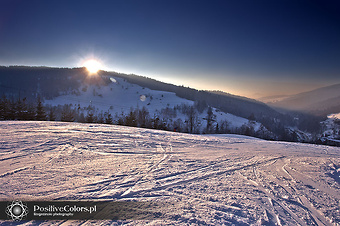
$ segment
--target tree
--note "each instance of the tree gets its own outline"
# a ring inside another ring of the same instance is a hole
[[[15,104],[14,102],[15,109],[14,107],[15,110],[14,119],[22,120],[26,120],[27,108],[26,102],[26,98],[22,99],[21,101],[20,97]]]
[[[81,123],[85,123],[86,121],[83,111],[82,113],[81,111],[78,115],[77,121]]]
[[[159,118],[155,113],[154,116],[151,120],[151,128],[154,129],[158,129],[160,126],[160,119]]]
[[[217,125],[219,125],[219,129],[218,133],[224,134],[226,133],[230,133],[229,126],[229,122],[226,120],[222,120],[224,121],[219,121],[221,122]]]
[[[89,111],[85,119],[86,124],[87,123],[91,123],[95,122],[95,117],[93,111]]]
[[[118,126],[119,125],[124,125],[125,121],[124,123],[125,118],[124,114],[122,111],[119,117],[117,113],[115,114],[115,118],[119,119],[117,121]]]
[[[149,113],[145,106],[142,106],[144,107],[140,110],[138,110],[138,123],[140,127],[145,128],[148,126],[149,122]]]
[[[174,131],[179,132],[181,132],[183,130],[184,124],[181,118],[178,118],[178,119],[174,121],[173,125]]]
[[[246,123],[242,125],[240,129],[241,131],[239,132],[243,135],[250,136],[254,136],[255,134],[255,130],[253,126],[254,125],[250,123]]]
[[[46,119],[46,114],[41,101],[40,96],[37,101],[36,114],[36,120],[41,121],[45,121]]]
[[[125,125],[130,126],[136,127],[137,125],[137,120],[136,111],[135,111],[131,108],[129,113],[125,118]]]
[[[104,117],[103,112],[100,112],[97,117],[97,121],[96,119],[97,123],[103,124],[105,121]]]
[[[211,107],[209,105],[207,112],[207,116],[203,119],[207,121],[206,129],[206,133],[211,133],[212,125],[216,120],[216,115],[214,115]]]
[[[9,120],[13,120],[17,119],[16,116],[16,103],[12,100],[10,101],[8,101],[9,106],[7,118]]]
[[[198,127],[199,122],[198,121],[197,112],[195,108],[193,107],[195,106],[190,106],[187,111],[186,114],[187,112],[187,118],[186,122],[188,127],[187,128],[189,133],[193,133],[195,132],[197,127]]]
[[[112,116],[110,112],[105,112],[105,123],[108,124],[113,124],[113,120]]]
[[[48,117],[49,120],[51,121],[55,121],[56,119],[55,113],[54,112],[53,107],[51,107]]]
[[[27,109],[24,115],[24,119],[27,120],[36,120],[36,107],[32,104],[28,104],[27,107]]]
[[[9,119],[10,109],[11,104],[9,100],[8,100],[5,95],[0,102],[0,120],[7,120]]]
[[[219,124],[217,122],[215,129],[215,134],[219,134],[220,132]]]
[[[75,119],[75,113],[74,109],[72,109],[70,105],[66,104],[63,107],[61,114],[61,121],[68,122],[73,122]]]

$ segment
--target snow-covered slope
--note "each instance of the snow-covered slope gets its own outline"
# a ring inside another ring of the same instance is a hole
[[[109,111],[113,114],[116,113],[120,114],[121,112],[128,113],[131,108],[140,107],[138,108],[146,107],[151,113],[166,107],[173,107],[182,104],[193,104],[193,102],[188,100],[177,97],[174,93],[152,90],[129,83],[125,79],[111,77],[110,79],[111,83],[106,86],[88,85],[83,85],[79,90],[79,92],[66,95],[62,95],[52,100],[46,100],[45,104],[57,105],[70,104],[79,105],[83,108],[92,105],[99,111]]]
[[[333,225],[340,224],[340,179],[340,148],[307,144],[266,141],[250,137],[235,135],[194,135],[138,128],[109,125],[51,122],[30,122],[9,121],[0,123],[1,142],[0,157],[0,180],[1,188],[0,197],[1,201],[24,200],[62,200],[66,199],[79,200],[133,200],[170,201],[176,204],[172,209],[159,209],[164,213],[163,218],[150,221],[123,221],[118,224],[143,225],[187,225],[191,224],[204,225]],[[61,221],[23,222],[27,224],[61,224],[65,225],[96,224],[108,225],[116,222],[108,221]]]
[[[51,100],[45,100],[45,104],[53,106],[68,104],[72,104],[75,107],[80,109],[85,115],[88,113],[87,108],[90,106],[94,106],[97,113],[103,112],[110,112],[113,116],[115,115],[128,114],[130,110],[138,108],[141,109],[144,107],[148,110],[151,116],[156,114],[162,117],[161,110],[167,108],[173,108],[184,104],[190,106],[194,105],[193,101],[178,97],[175,93],[169,92],[152,90],[138,85],[129,83],[125,79],[111,76],[110,79],[111,83],[107,85],[83,85],[77,92],[73,92],[69,94],[59,96]],[[213,113],[215,114],[217,123],[227,120],[229,128],[239,128],[243,125],[250,125],[250,120],[220,111],[217,109],[213,108]],[[198,115],[201,133],[206,126],[206,122],[204,119],[207,114],[207,109],[199,114]],[[175,117],[170,119],[174,121],[180,118],[183,122],[187,120],[187,116],[178,111]],[[252,123],[256,132],[260,127],[260,123]],[[169,119],[168,116],[163,117]]]
[[[336,119],[340,120],[340,113],[335,113],[337,114],[331,114],[327,117],[330,118]]]
[[[337,140],[337,142],[340,142],[340,113],[336,114],[332,114],[328,115],[328,117],[325,121],[321,122],[322,126],[322,138],[326,139]]]

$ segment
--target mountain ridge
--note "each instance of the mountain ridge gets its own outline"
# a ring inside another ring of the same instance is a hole
[[[86,68],[64,68],[42,67],[16,66],[0,66],[0,73],[1,79],[0,88],[0,94],[13,97],[24,96],[28,98],[34,97],[40,95],[47,99],[51,99],[63,93],[66,93],[80,88],[82,82],[86,82],[104,85],[109,82],[108,76],[116,76],[125,79],[129,82],[135,84],[154,90],[173,92],[178,96],[189,100],[211,102],[211,106],[221,109],[221,110],[238,116],[246,118],[253,114],[256,118],[260,118],[269,116],[280,117],[280,113],[263,103],[249,98],[228,94],[230,95],[212,93],[211,91],[201,90],[197,90],[192,88],[165,83],[154,79],[132,74],[125,74],[116,72],[98,71],[98,77],[93,76],[88,78]],[[212,101],[214,98],[219,100]],[[103,79],[101,81],[99,77]]]
[[[337,112],[332,112],[336,109],[340,109],[340,101],[339,103],[335,101],[340,95],[340,84],[333,84],[335,85],[326,86],[309,91],[300,93],[279,101],[268,103],[268,105],[275,108],[279,108],[291,110],[304,112],[316,115],[322,116],[326,116],[332,113],[339,113]]]

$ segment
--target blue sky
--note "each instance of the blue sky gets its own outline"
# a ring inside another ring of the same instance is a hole
[[[290,0],[257,0],[219,1],[157,0],[85,1],[1,0],[0,5],[0,65],[40,65],[64,67],[78,67],[84,59],[95,58],[101,61],[107,70],[136,74],[154,78],[166,82],[202,89],[222,90],[230,93],[252,97],[268,95],[295,93],[330,84],[340,83],[340,26],[339,5],[338,1]]]

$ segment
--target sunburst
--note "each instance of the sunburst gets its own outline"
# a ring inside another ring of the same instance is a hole
[[[88,70],[90,74],[95,74],[100,70],[101,70],[103,66],[102,65],[99,61],[94,59],[89,59],[91,60],[86,60],[83,64],[84,68],[85,66],[87,70]]]

